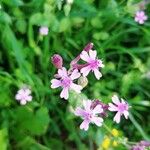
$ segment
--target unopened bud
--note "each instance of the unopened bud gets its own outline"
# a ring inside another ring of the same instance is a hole
[[[85,77],[81,76],[78,80],[78,85],[81,85],[83,88],[87,86],[88,82],[88,79]]]
[[[63,65],[63,60],[61,56],[57,54],[54,54],[51,58],[51,60],[53,64],[57,69],[61,69]]]
[[[84,51],[88,51],[87,52],[92,49],[94,44],[93,43],[89,43],[84,47]]]

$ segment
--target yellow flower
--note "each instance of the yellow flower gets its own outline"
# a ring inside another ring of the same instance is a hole
[[[119,135],[119,131],[117,129],[113,129],[111,132],[114,137],[118,137]]]
[[[110,144],[111,141],[109,137],[105,137],[102,143],[102,147],[107,150],[109,148]]]
[[[115,147],[118,146],[118,142],[117,141],[113,141],[112,145]]]

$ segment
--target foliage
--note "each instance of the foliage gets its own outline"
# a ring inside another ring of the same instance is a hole
[[[0,150],[12,149],[21,150],[27,149],[32,150],[51,150],[73,149],[86,150],[101,149],[101,145],[109,133],[102,127],[98,128],[93,125],[87,132],[80,130],[79,127],[81,120],[77,120],[72,112],[69,104],[81,103],[78,100],[83,97],[87,97],[91,99],[95,98],[100,99],[105,102],[110,102],[112,94],[117,93],[126,99],[132,107],[130,113],[130,120],[124,120],[118,125],[111,121],[104,122],[111,129],[116,128],[121,132],[122,136],[127,137],[130,141],[150,140],[150,110],[150,80],[144,76],[150,69],[150,42],[149,38],[150,34],[150,20],[146,21],[144,25],[137,24],[134,20],[134,15],[138,5],[139,1],[135,0],[120,1],[114,0],[74,0],[73,4],[69,4],[65,1],[57,0],[1,0],[0,19],[0,112]],[[50,89],[50,82],[56,70],[50,62],[50,58],[53,54],[58,53],[63,56],[66,64],[71,61],[74,57],[80,53],[83,48],[89,41],[94,43],[95,47],[98,52],[98,56],[104,60],[105,67],[102,71],[104,77],[98,82],[93,75],[90,75],[88,85],[83,94],[79,95],[72,94],[69,100],[65,101],[59,98],[59,91]],[[15,95],[17,91],[23,84],[29,85],[32,90],[33,101],[22,107],[15,99]],[[39,26],[45,26],[49,27],[49,35],[42,37],[39,33]],[[146,14],[150,17],[150,7],[147,5]],[[120,144],[116,149],[124,149]]]

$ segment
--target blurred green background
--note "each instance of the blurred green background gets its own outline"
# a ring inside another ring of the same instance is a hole
[[[91,99],[97,98],[106,103],[111,101],[111,96],[115,93],[127,100],[132,107],[130,110],[131,115],[129,120],[122,119],[121,123],[118,125],[112,121],[113,115],[104,121],[111,130],[116,129],[120,132],[118,136],[127,137],[129,141],[138,141],[142,139],[150,140],[150,73],[148,74],[150,70],[150,19],[143,25],[137,24],[134,20],[134,15],[138,7],[140,1],[132,0],[76,0],[71,4],[66,1],[56,0],[0,0],[0,8],[0,150],[4,150],[8,149],[13,150],[77,150],[126,149],[119,144],[115,147],[111,146],[107,148],[102,146],[105,139],[109,134],[104,127],[98,127],[91,125],[89,131],[85,132],[79,129],[81,119],[75,117],[70,110],[70,106],[78,101],[83,97],[87,97]],[[50,57],[57,52],[64,58],[65,64],[69,69],[69,64],[72,59],[77,56],[88,42],[94,42],[94,47],[98,52],[98,57],[103,60],[105,67],[102,71],[103,77],[98,82],[95,78],[93,74],[88,75],[89,83],[80,96],[72,93],[68,101],[62,100],[59,96],[60,90],[52,90],[50,87],[50,81],[53,77],[56,71],[50,61]],[[23,84],[29,85],[32,90],[33,101],[22,107],[15,99],[15,95],[17,91]],[[39,36],[39,30],[40,26],[45,26],[49,27],[49,33],[46,37]],[[150,16],[150,7],[146,6],[146,14]]]

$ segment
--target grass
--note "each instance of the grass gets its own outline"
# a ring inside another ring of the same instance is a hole
[[[132,107],[130,113],[130,120],[123,120],[118,126],[110,119],[105,122],[111,131],[114,127],[119,130],[122,137],[127,137],[129,141],[150,140],[150,111],[149,113],[150,105],[150,80],[143,77],[144,74],[150,70],[150,42],[149,38],[150,32],[150,20],[146,21],[144,25],[137,24],[134,20],[134,14],[137,9],[137,5],[139,1],[134,1],[97,0],[74,0],[73,5],[68,5],[64,2],[62,3],[58,0],[1,0],[0,19],[0,113],[0,150],[10,149],[21,150],[27,149],[32,150],[60,150],[64,149],[68,150],[72,149],[87,150],[91,150],[98,149],[103,141],[105,136],[109,134],[104,127],[98,128],[91,124],[89,131],[85,132],[79,129],[80,119],[75,117],[70,111],[70,105],[79,101],[83,97],[87,97],[91,99],[97,98],[107,103],[111,101],[111,97],[114,93],[118,93],[120,97],[125,98]],[[59,96],[59,90],[52,90],[50,87],[50,82],[56,70],[50,62],[50,57],[57,52],[64,58],[65,64],[69,69],[69,63],[73,58],[77,56],[88,42],[94,42],[94,47],[98,52],[98,56],[104,61],[105,67],[102,71],[104,77],[98,82],[92,74],[88,77],[89,83],[87,87],[83,90],[83,94],[79,96],[72,93],[68,101],[61,100]],[[32,88],[33,101],[24,106],[20,106],[15,99],[15,95],[17,91],[24,83],[28,85]],[[49,26],[49,33],[46,37],[41,37],[38,31],[40,26]],[[149,8],[147,4],[146,14],[150,15]],[[120,144],[116,149],[124,149]]]

